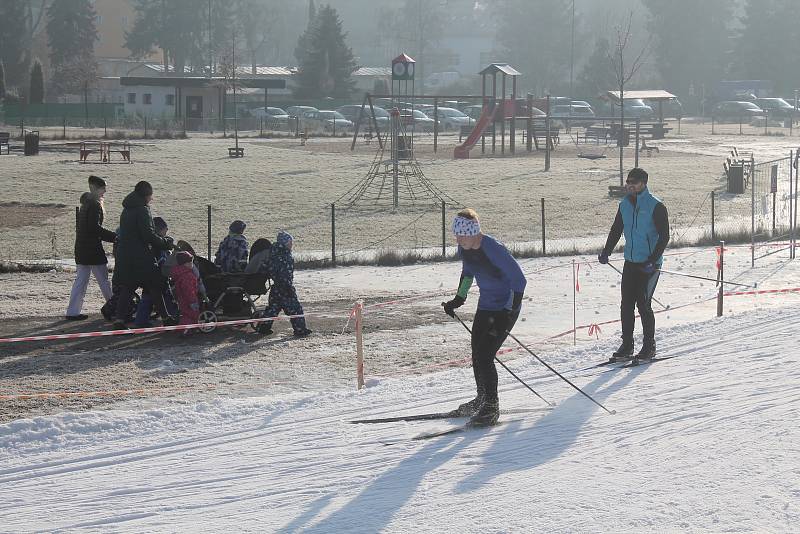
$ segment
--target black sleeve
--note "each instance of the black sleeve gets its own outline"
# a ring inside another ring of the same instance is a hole
[[[623,222],[620,210],[618,208],[616,216],[609,233],[606,244],[603,251],[606,255],[610,255],[616,246],[623,232]]]
[[[652,217],[654,225],[659,235],[659,238],[651,255],[649,261],[655,262],[662,256],[669,241],[670,235],[669,223],[667,210],[663,203],[658,203],[654,209]]]

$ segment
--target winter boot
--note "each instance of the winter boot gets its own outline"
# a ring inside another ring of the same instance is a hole
[[[460,405],[456,409],[451,412],[452,416],[457,417],[471,417],[476,414],[481,406],[484,402],[484,395],[478,395],[473,399]]]
[[[632,341],[623,341],[619,348],[613,353],[609,361],[614,362],[627,361],[631,359],[633,355],[634,351],[634,346]]]
[[[483,403],[478,411],[472,416],[467,425],[473,427],[479,427],[492,426],[498,423],[500,410],[499,409],[499,402],[496,400],[488,400]]]
[[[650,360],[654,358],[656,354],[656,346],[654,342],[645,342],[641,349],[634,358],[636,360]]]

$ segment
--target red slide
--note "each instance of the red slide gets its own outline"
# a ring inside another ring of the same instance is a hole
[[[497,109],[502,109],[502,106],[493,105],[484,107],[482,113],[473,130],[463,143],[454,149],[454,159],[468,159],[470,150],[477,142],[488,125],[492,123]]]

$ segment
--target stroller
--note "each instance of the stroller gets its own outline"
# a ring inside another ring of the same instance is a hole
[[[198,328],[203,332],[210,332],[214,330],[216,321],[228,319],[257,318],[259,314],[256,303],[260,297],[268,293],[270,286],[269,273],[260,272],[251,274],[239,273],[223,273],[220,268],[211,261],[195,254],[190,245],[183,241],[179,241],[176,248],[192,253],[194,260],[206,289],[207,301],[199,316],[199,323],[212,323],[207,326]],[[259,323],[251,323],[251,327],[255,330]],[[251,250],[251,256],[256,253]]]

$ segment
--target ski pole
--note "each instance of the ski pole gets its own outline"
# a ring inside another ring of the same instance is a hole
[[[515,336],[511,332],[507,331],[507,335],[515,341],[524,349],[541,363],[563,380],[598,406],[600,407],[608,413],[612,415],[616,414],[616,410],[610,410],[578,387],[543,360],[524,344]]]
[[[512,371],[495,355],[494,360],[498,362],[507,372],[534,394],[543,401],[549,406],[553,406],[554,405],[545,399]],[[463,320],[454,311],[454,316],[465,328],[470,334],[472,333],[471,329],[467,326]]]
[[[757,288],[757,282],[753,285],[738,283],[706,277],[677,272],[660,269],[656,270],[662,273],[676,275],[681,276],[703,280],[710,281],[717,283],[721,283],[738,286],[749,288]]]
[[[665,305],[658,300],[656,298],[651,296],[651,299],[661,306],[666,310],[670,308],[670,305]],[[608,265],[622,276],[622,272],[618,269],[612,264],[608,262]]]

